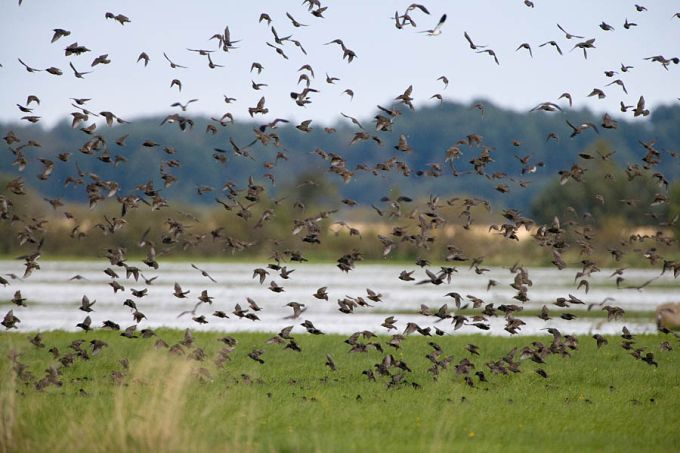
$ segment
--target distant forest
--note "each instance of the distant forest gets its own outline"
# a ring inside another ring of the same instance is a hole
[[[271,140],[266,147],[259,141],[247,148],[255,140],[262,121],[227,123],[181,113],[194,124],[180,131],[179,121],[164,121],[163,117],[142,118],[108,127],[98,119],[98,127],[88,135],[80,130],[92,121],[73,127],[65,120],[49,130],[38,124],[0,124],[4,139],[13,134],[19,139],[0,154],[0,172],[8,179],[21,174],[25,183],[47,198],[87,202],[86,186],[92,176],[119,183],[117,195],[139,194],[138,186],[151,181],[167,200],[214,205],[226,186],[245,188],[249,177],[266,188],[269,199],[300,191],[317,201],[351,199],[368,206],[385,196],[406,195],[415,199],[435,194],[443,197],[472,196],[487,199],[495,207],[513,208],[543,219],[555,205],[541,198],[548,187],[559,189],[559,171],[569,171],[574,163],[602,176],[605,167],[625,178],[630,164],[643,168],[648,144],[660,152],[660,162],[653,171],[661,170],[669,184],[680,179],[680,166],[676,157],[680,140],[680,106],[661,106],[645,119],[620,120],[603,128],[603,118],[587,110],[517,112],[496,107],[488,101],[466,105],[447,103],[411,111],[402,107],[396,117],[378,109],[374,114],[393,121],[392,130],[376,130],[376,118],[358,118],[359,125],[341,117],[331,130],[311,122],[308,133],[283,122],[265,130]],[[346,185],[340,172],[330,172],[333,154],[346,160],[344,176],[353,182]],[[591,122],[596,128],[587,128],[571,138],[573,130],[567,121],[576,126]],[[47,164],[41,158],[55,163],[50,175],[39,178]],[[104,138],[93,148],[84,146],[98,137]],[[653,177],[644,185],[653,197]],[[83,184],[64,184],[80,177]],[[59,159],[61,153],[71,153],[65,161]],[[27,168],[20,173],[16,170],[25,163]],[[642,196],[637,187],[631,196]]]

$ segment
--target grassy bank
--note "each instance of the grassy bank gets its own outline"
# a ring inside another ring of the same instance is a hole
[[[238,345],[220,367],[215,361],[225,344],[217,340],[225,334],[195,332],[192,345],[183,345],[181,356],[153,346],[160,337],[171,347],[184,339],[184,331],[159,330],[156,337],[129,339],[109,330],[86,333],[47,332],[41,335],[45,348],[30,344],[31,333],[0,333],[0,353],[4,359],[18,353],[18,359],[0,360],[0,450],[9,451],[69,451],[526,451],[530,450],[553,451],[655,451],[675,449],[680,442],[680,393],[678,341],[670,335],[637,336],[633,347],[653,352],[657,367],[636,359],[620,346],[622,338],[608,336],[609,344],[598,350],[592,337],[578,337],[578,350],[568,349],[571,357],[550,353],[542,365],[515,355],[520,372],[495,375],[486,364],[537,340],[549,346],[553,337],[498,338],[482,336],[408,337],[397,350],[387,345],[389,336],[358,341],[380,343],[386,352],[349,353],[350,346],[339,336],[294,335],[302,352],[264,343],[270,334],[237,334]],[[437,381],[428,370],[433,364],[425,356],[434,350],[427,342],[436,341],[443,351],[439,361],[453,354],[450,366],[440,369]],[[400,377],[380,376],[375,366],[388,353],[407,364],[411,372],[393,366],[388,372]],[[465,357],[476,365],[467,374],[473,386],[466,384],[464,375],[455,369]],[[52,365],[61,370],[44,389],[46,370]],[[96,338],[109,345],[93,356],[90,341]],[[88,359],[68,345],[82,338]],[[263,365],[247,357],[255,348],[262,349]],[[473,356],[464,348],[471,342],[479,347],[479,356]],[[327,353],[333,357],[337,372],[324,365]],[[372,382],[361,371],[372,368],[377,380]],[[660,351],[661,342],[670,341],[674,351]],[[47,350],[58,347],[59,359]],[[486,382],[481,382],[476,372],[483,371]],[[548,374],[546,379],[535,372],[539,368]],[[127,359],[127,368],[119,361]]]

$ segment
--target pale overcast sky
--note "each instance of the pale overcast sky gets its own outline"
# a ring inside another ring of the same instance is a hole
[[[596,110],[618,112],[619,100],[633,105],[642,93],[650,106],[680,102],[680,65],[670,65],[668,69],[642,58],[661,54],[667,58],[680,56],[680,19],[671,17],[680,10],[680,2],[638,0],[650,10],[637,13],[633,1],[534,0],[535,8],[527,8],[522,0],[452,2],[423,0],[432,15],[411,11],[418,28],[395,29],[393,15],[409,6],[410,1],[324,0],[324,20],[311,15],[301,1],[143,0],[94,1],[90,0],[24,0],[21,7],[16,0],[1,0],[0,29],[0,121],[17,120],[23,116],[15,104],[25,104],[28,93],[38,95],[42,101],[33,114],[41,116],[43,124],[50,125],[72,112],[69,97],[93,98],[89,105],[92,111],[108,110],[125,119],[171,112],[170,103],[198,98],[189,108],[189,114],[203,113],[218,116],[230,111],[236,118],[247,118],[247,110],[264,94],[270,113],[265,119],[277,117],[330,122],[341,112],[364,119],[412,84],[417,106],[436,102],[429,97],[439,92],[448,100],[467,102],[482,97],[505,107],[526,111],[541,101],[556,101],[561,92],[571,92],[576,106],[588,106]],[[311,85],[320,91],[305,108],[297,107],[288,94],[299,90],[297,69],[309,63],[316,73]],[[209,69],[207,58],[186,49],[217,49],[217,41],[208,39],[228,26],[238,48],[225,53],[219,50],[212,54],[214,63],[225,67]],[[306,48],[307,56],[289,41],[282,48],[289,58],[285,60],[265,43],[274,41],[270,27],[257,21],[261,12],[268,12],[280,37],[291,34]],[[597,40],[586,61],[580,49],[570,50],[580,39],[567,40],[555,24],[560,23],[568,32]],[[488,54],[475,54],[462,35],[466,30],[477,44],[487,45],[497,53],[500,66]],[[340,37],[359,57],[350,64],[343,61],[340,46],[322,44]],[[448,17],[441,35],[432,37],[416,32],[432,28],[444,12]],[[76,42],[92,50],[80,56],[64,57],[64,47]],[[28,73],[17,58],[36,68],[59,67],[65,74]],[[107,12],[127,15],[132,22],[122,26],[104,17]],[[72,34],[50,44],[54,27],[70,30]],[[93,58],[107,53],[112,63],[89,68]],[[76,79],[67,63],[72,62],[79,71],[94,71],[83,79]],[[152,57],[147,69],[135,60],[142,50]],[[555,40],[565,53],[561,57],[552,46],[538,47],[548,40]],[[162,52],[189,69],[171,69]],[[257,61],[266,69],[259,75],[250,72],[251,63]],[[606,98],[587,97],[594,87],[605,90]],[[308,27],[295,28],[286,16],[286,11]],[[618,85],[604,86],[620,77],[630,94],[626,95]],[[516,48],[524,42],[531,44],[534,56]],[[169,84],[176,77],[184,86],[181,93]],[[260,91],[252,90],[251,81],[269,84]],[[340,79],[335,85],[326,84],[325,73]],[[451,82],[446,90],[437,78],[444,74]],[[354,100],[342,94],[346,88],[355,91]],[[626,19],[639,25],[626,30],[623,26]],[[616,30],[604,31],[599,26],[604,21]],[[619,71],[613,78],[605,77],[604,70]],[[624,74],[620,70],[621,64],[635,66]],[[237,98],[236,102],[225,104],[223,95]]]

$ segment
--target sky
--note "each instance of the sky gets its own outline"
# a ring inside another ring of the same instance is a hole
[[[680,102],[680,65],[672,65],[667,69],[643,58],[661,54],[667,58],[680,56],[680,19],[671,17],[680,10],[678,1],[642,1],[649,11],[637,12],[632,1],[534,0],[534,8],[527,7],[522,0],[452,2],[423,0],[430,13],[410,12],[418,27],[395,28],[394,11],[404,12],[410,1],[325,0],[324,18],[313,17],[301,1],[268,0],[254,1],[203,0],[191,2],[170,0],[120,0],[113,2],[86,0],[22,0],[1,0],[0,31],[0,121],[19,121],[23,115],[15,104],[25,105],[27,94],[37,95],[42,101],[31,114],[41,116],[41,124],[49,127],[74,112],[70,98],[92,98],[87,107],[94,112],[107,110],[126,120],[177,111],[170,104],[198,98],[188,109],[188,115],[204,114],[219,117],[228,112],[238,119],[248,119],[248,110],[264,95],[270,113],[261,119],[285,118],[297,122],[308,119],[329,125],[343,113],[364,119],[373,115],[378,104],[387,105],[411,84],[416,106],[437,104],[434,94],[441,94],[445,100],[466,103],[480,98],[514,110],[527,111],[540,102],[556,102],[564,91],[572,94],[575,107],[586,106],[598,112],[619,113],[619,101],[634,105],[643,94],[649,107]],[[299,67],[309,63],[315,72],[311,87],[318,90],[306,107],[298,107],[288,93],[301,90]],[[289,41],[282,46],[288,61],[265,44],[274,42],[269,25],[257,21],[262,12],[268,13],[278,34],[301,41],[307,56]],[[568,40],[555,24],[560,23],[568,32],[597,40],[586,61],[580,49],[570,50],[580,39]],[[223,32],[227,25],[237,48],[224,53],[210,37]],[[496,51],[500,66],[488,54],[472,51],[463,36],[465,30],[474,41]],[[339,37],[358,57],[351,63],[343,62],[340,46],[326,43]],[[36,68],[59,67],[64,74],[57,77],[44,72],[28,73],[17,58]],[[75,42],[92,50],[80,56],[65,57],[64,48]],[[224,66],[210,70],[207,58],[186,49],[213,49],[212,62]],[[444,12],[448,16],[438,37],[418,32],[433,28]],[[123,26],[105,18],[105,12],[127,15],[132,21]],[[70,30],[71,34],[50,44],[54,28]],[[94,58],[107,53],[111,64],[90,67]],[[538,47],[548,40],[556,40],[565,55],[559,55],[552,46]],[[148,67],[135,61],[142,50],[151,57]],[[81,71],[93,71],[82,79],[75,78],[68,62]],[[177,63],[188,69],[172,69],[163,56],[163,51]],[[595,87],[604,90],[606,98],[587,97]],[[294,28],[285,12],[309,26]],[[617,85],[605,86],[619,77],[625,84],[628,95]],[[263,64],[262,74],[249,71],[254,61]],[[532,47],[533,59],[525,49],[515,51],[525,41]],[[326,74],[341,79],[333,85],[325,83]],[[182,91],[169,85],[174,78],[182,81]],[[604,21],[616,30],[604,31],[598,25]],[[623,26],[626,19],[639,25],[626,30]],[[437,79],[445,75],[450,82],[447,88]],[[260,90],[252,89],[252,82],[267,84]],[[622,64],[634,67],[623,74],[619,69]],[[238,99],[228,105],[224,101],[224,95]],[[605,70],[620,72],[608,79]],[[353,99],[342,91],[352,89]]]

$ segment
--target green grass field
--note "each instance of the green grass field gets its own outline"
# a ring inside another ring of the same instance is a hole
[[[569,350],[571,357],[549,354],[542,365],[514,356],[521,372],[495,375],[486,364],[537,340],[549,347],[553,337],[503,338],[485,336],[407,337],[399,350],[387,346],[388,336],[361,340],[381,343],[385,352],[350,353],[341,336],[294,335],[301,353],[266,343],[267,334],[234,334],[239,343],[221,367],[214,362],[223,347],[219,333],[194,333],[193,346],[182,346],[184,355],[173,355],[166,349],[153,347],[159,337],[172,347],[184,338],[184,331],[158,330],[157,337],[129,339],[109,330],[86,333],[45,332],[42,337],[45,347],[39,348],[29,343],[30,333],[0,333],[0,451],[291,451],[673,451],[680,445],[680,343],[671,335],[636,336],[633,346],[654,354],[658,368],[634,357],[621,347],[621,337],[608,337],[609,344],[598,350],[592,337],[578,337],[578,350]],[[427,342],[436,341],[443,351],[439,359],[454,355],[449,367],[441,369],[437,380],[427,370],[433,365],[425,356],[434,350]],[[380,375],[374,366],[388,353],[409,366],[412,373],[393,366],[388,371],[392,377]],[[467,372],[474,386],[469,386],[455,368],[466,357],[476,365]],[[79,358],[69,344],[81,338],[90,359]],[[48,350],[56,345],[61,359],[74,352],[74,362],[66,368]],[[47,367],[60,365],[60,371],[43,390]],[[109,344],[94,356],[89,341],[95,338]],[[255,347],[264,350],[261,365],[247,356]],[[479,347],[480,356],[472,356],[464,347],[471,342]],[[333,357],[337,372],[324,365],[327,352]],[[361,371],[372,368],[377,381],[370,381]],[[661,351],[660,343],[668,341],[674,350]],[[534,372],[541,367],[549,375],[546,379]],[[487,382],[481,382],[475,371],[483,371]],[[127,370],[119,361],[128,359]]]

